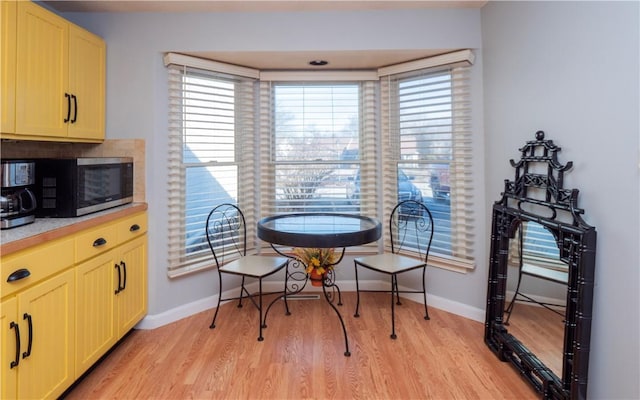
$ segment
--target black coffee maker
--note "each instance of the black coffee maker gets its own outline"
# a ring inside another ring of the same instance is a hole
[[[0,165],[0,178],[1,182],[0,205],[0,228],[5,229],[12,228],[34,222],[35,218],[35,212],[37,204],[33,189],[35,182],[35,162],[27,160],[1,160]]]

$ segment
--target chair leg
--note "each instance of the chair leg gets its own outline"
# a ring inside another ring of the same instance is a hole
[[[359,286],[358,273],[357,262],[354,261],[355,278],[356,284],[356,288],[357,298],[356,307],[354,315],[354,317],[359,317],[359,306],[360,302],[359,291]]]
[[[265,323],[263,319],[262,308],[262,278],[260,278],[259,281],[259,304],[258,308],[259,312],[259,336],[257,340],[259,341],[263,341],[264,339],[262,335],[262,331],[263,327],[266,327]]]
[[[242,276],[241,286],[240,290],[239,301],[237,306],[238,308],[242,308],[243,307],[242,302],[243,298],[243,294],[246,290],[245,289],[245,276]]]
[[[396,300],[396,304],[398,305],[402,305],[401,301],[400,301],[398,285],[397,278],[397,276],[396,275],[395,284]]]
[[[426,267],[427,266],[423,267],[423,277],[422,281],[423,285],[423,297],[425,309],[425,315],[424,319],[427,320],[431,319],[430,318],[428,314],[427,304],[426,291],[426,285],[425,281],[426,275]]]
[[[511,316],[514,306],[515,306],[516,298],[519,292],[519,288],[521,284],[522,276],[522,274],[520,270],[518,277],[518,279],[515,292],[514,293],[513,297],[507,308],[507,309],[503,312],[507,314],[507,317],[505,321],[504,320],[504,325],[509,325],[510,316]]]
[[[215,327],[215,322],[217,317],[221,302],[222,292],[222,279],[220,273],[219,276],[219,292],[217,304],[213,319],[211,324],[210,325],[210,329],[214,329]]]
[[[397,338],[395,331],[395,308],[394,295],[394,291],[396,292],[395,295],[398,296],[397,289],[397,277],[394,273],[391,276],[391,314],[392,332],[390,336],[393,340]]]

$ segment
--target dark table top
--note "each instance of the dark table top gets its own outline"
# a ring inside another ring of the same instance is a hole
[[[359,215],[331,213],[298,213],[294,214],[284,214],[263,218],[258,223],[257,232],[260,239],[270,243],[295,247],[318,248],[327,248],[355,246],[369,243],[379,239],[382,231],[381,223],[375,219]]]

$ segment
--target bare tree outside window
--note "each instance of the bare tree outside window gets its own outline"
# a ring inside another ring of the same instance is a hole
[[[347,203],[347,183],[355,174],[355,169],[345,170],[342,164],[348,162],[340,158],[346,148],[358,148],[359,129],[358,118],[359,110],[358,85],[324,85],[284,85],[275,87],[275,104],[274,117],[276,177],[276,199],[279,211],[290,212],[309,210],[324,211],[330,210],[339,203],[343,206]]]

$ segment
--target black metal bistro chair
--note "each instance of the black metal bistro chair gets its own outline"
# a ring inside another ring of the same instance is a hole
[[[216,263],[219,280],[219,292],[218,301],[213,319],[210,328],[214,329],[221,302],[231,300],[238,300],[238,307],[241,308],[244,299],[249,299],[259,311],[259,331],[258,342],[263,340],[262,329],[266,327],[266,318],[270,308],[278,300],[283,297],[287,315],[290,315],[286,295],[286,289],[288,272],[285,273],[284,288],[282,292],[271,292],[263,293],[263,279],[275,273],[284,268],[288,268],[289,258],[255,255],[247,255],[246,234],[246,222],[242,212],[236,205],[224,203],[212,209],[207,218],[206,227],[207,240]],[[222,281],[222,274],[230,274],[242,277],[240,292],[238,296],[223,298]],[[248,292],[246,278],[257,279],[258,283],[258,291],[253,293]],[[280,294],[270,302],[263,315],[263,295]]]
[[[391,244],[391,253],[386,253],[363,257],[355,258],[354,263],[357,297],[357,302],[354,316],[359,318],[360,292],[382,292],[391,293],[391,338],[396,340],[395,325],[395,305],[401,305],[399,293],[422,293],[425,307],[425,319],[429,320],[427,306],[425,276],[428,257],[433,237],[434,222],[431,212],[423,203],[412,200],[406,200],[397,204],[392,211],[389,223],[389,229]],[[391,290],[361,290],[359,286],[358,273],[358,267],[362,267],[391,276]],[[397,275],[405,272],[422,268],[422,290],[399,290]]]

